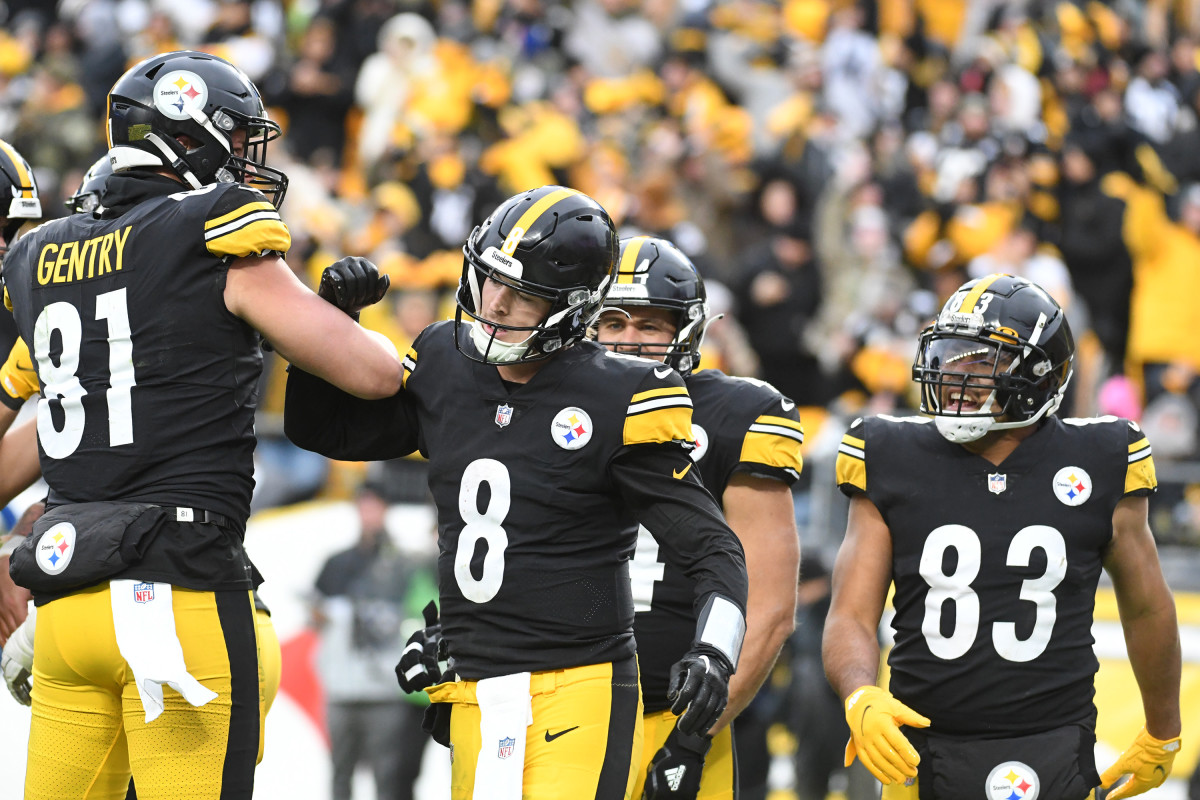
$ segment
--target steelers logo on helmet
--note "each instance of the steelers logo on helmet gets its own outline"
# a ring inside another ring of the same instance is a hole
[[[159,78],[155,85],[153,95],[155,107],[166,116],[175,120],[183,120],[191,118],[193,112],[203,112],[208,99],[208,87],[202,78],[194,72],[183,70],[174,70]]]
[[[1081,505],[1091,497],[1093,486],[1091,479],[1086,471],[1076,466],[1068,466],[1061,469],[1055,474],[1052,484],[1054,495],[1064,504],[1072,507]]]
[[[1007,761],[999,764],[990,771],[985,784],[985,796],[991,800],[1036,800],[1040,791],[1040,781],[1037,774],[1030,766],[1018,761]]]
[[[551,425],[551,435],[557,445],[567,450],[578,450],[587,444],[592,437],[594,431],[591,418],[588,413],[577,407],[568,407],[561,410],[553,419]]]
[[[701,460],[707,452],[709,444],[709,436],[702,426],[693,423],[692,427],[694,439],[694,447],[689,455],[695,463]]]

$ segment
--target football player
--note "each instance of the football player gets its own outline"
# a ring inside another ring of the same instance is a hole
[[[1136,423],[1113,417],[1062,419],[1055,416],[1072,373],[1074,342],[1062,310],[1045,291],[1021,277],[994,275],[967,282],[952,295],[933,324],[922,332],[912,375],[921,387],[921,417],[859,419],[838,448],[837,482],[851,498],[846,534],[837,559],[822,650],[827,676],[843,700],[851,734],[845,763],[856,757],[885,784],[884,797],[935,800],[978,795],[1079,799],[1132,774],[1109,798],[1132,797],[1164,782],[1180,744],[1180,647],[1173,599],[1163,577],[1147,515],[1147,497],[1157,486],[1150,445]],[[1093,756],[1095,737],[1094,676],[1098,668],[1091,631],[1097,582],[1102,567],[1112,579],[1134,673],[1141,692],[1146,724],[1113,768],[1098,776]],[[876,636],[889,586],[894,585],[894,646],[889,655],[890,691],[876,684],[880,653]]]
[[[252,485],[253,422],[262,357],[259,337],[266,337],[287,357],[359,396],[386,397],[398,390],[403,369],[394,348],[301,285],[283,258],[291,238],[276,209],[288,185],[286,175],[265,165],[266,146],[280,131],[267,117],[258,90],[238,68],[209,54],[183,51],[154,56],[130,68],[113,86],[108,99],[109,158],[114,170],[101,191],[99,214],[77,214],[41,225],[12,244],[4,262],[5,292],[43,391],[36,422],[42,472],[49,487],[47,511],[12,557],[12,576],[32,591],[38,607],[32,721],[25,792],[27,800],[124,797],[131,773],[144,796],[250,797],[261,740],[258,641],[251,591],[261,580],[242,547]],[[376,301],[387,288],[379,279],[355,298],[330,285],[320,292],[350,308]],[[61,758],[63,741],[72,741],[72,758]]]
[[[702,339],[709,320],[704,283],[691,262],[675,245],[663,239],[640,236],[621,240],[618,276],[596,326],[595,339],[613,351],[650,358],[669,365],[682,375],[693,403],[693,431],[697,444],[690,454],[704,482],[717,499],[745,551],[749,582],[747,633],[737,675],[731,682],[729,704],[714,729],[690,737],[678,731],[668,695],[670,667],[688,650],[695,623],[690,580],[675,566],[660,560],[654,532],[641,526],[631,569],[638,654],[645,705],[643,762],[634,797],[713,800],[734,798],[737,784],[730,722],[749,703],[768,674],[785,640],[793,630],[800,551],[790,486],[800,477],[803,430],[794,403],[763,381],[731,377],[711,368],[696,373]]]
[[[616,276],[618,244],[612,221],[598,202],[572,189],[549,185],[508,198],[467,240],[456,318],[426,327],[405,356],[404,389],[387,401],[359,401],[292,366],[287,389],[284,429],[296,444],[338,459],[384,459],[421,451],[430,460],[430,485],[439,513],[440,627],[451,673],[440,677],[435,667],[400,672],[405,689],[443,677],[428,689],[440,724],[449,713],[453,797],[497,800],[584,797],[612,800],[630,797],[641,755],[641,706],[635,651],[628,561],[636,546],[636,519],[658,533],[663,555],[691,578],[698,621],[690,645],[672,669],[670,695],[683,732],[707,731],[725,708],[728,681],[738,664],[745,624],[746,577],[742,549],[692,467],[691,402],[679,373],[658,363],[614,353],[584,339]]]
[[[23,228],[41,220],[42,210],[35,177],[29,164],[18,151],[5,141],[0,140],[0,197],[9,198],[7,208],[0,207],[0,261]],[[30,425],[25,424],[0,443],[0,462],[5,466],[0,472],[0,493],[11,498],[37,478],[35,431]],[[0,647],[4,646],[9,636],[25,618],[30,592],[13,584],[8,572],[9,554],[17,542],[11,539],[0,545]],[[6,431],[15,419],[21,403],[10,409],[7,402],[8,390],[6,385],[0,401],[6,401],[0,411],[0,433]],[[14,336],[12,319],[6,312],[0,311],[6,329]],[[26,351],[25,364],[31,368]],[[5,344],[13,340],[6,337]]]
[[[32,420],[7,433],[25,402],[40,391],[29,351],[23,339],[18,338],[0,369],[0,462],[0,505],[6,504],[41,476],[36,444],[36,421]],[[261,718],[263,722],[276,696],[281,678],[281,650],[269,609],[255,590],[253,594],[260,666],[260,696]],[[113,174],[106,154],[94,163],[84,176],[77,191],[65,204],[74,213],[92,213],[99,204],[99,196],[107,176]],[[16,663],[17,650],[10,650],[5,677],[14,698],[26,705],[30,704],[33,622],[27,625],[25,639],[29,645],[22,654],[25,664]],[[8,571],[8,556],[32,527],[32,522],[44,512],[44,502],[31,504],[23,515],[9,540],[0,545],[0,583],[12,584]],[[23,619],[29,596],[27,588],[15,587],[24,603],[7,619],[0,610],[0,647]],[[262,758],[263,741],[260,736],[259,763]]]
[[[90,213],[96,210],[99,205],[100,193],[108,176],[114,171],[109,157],[106,153],[93,163],[84,175],[76,192],[63,203],[71,213]]]

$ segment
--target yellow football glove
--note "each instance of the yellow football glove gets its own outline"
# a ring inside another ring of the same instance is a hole
[[[848,696],[845,703],[846,718],[851,731],[851,738],[846,747],[844,766],[850,766],[856,755],[866,768],[884,784],[904,783],[906,779],[916,777],[919,755],[900,730],[900,726],[929,727],[930,720],[896,700],[888,691],[877,686],[867,685],[857,689]]]
[[[1174,759],[1180,748],[1180,736],[1165,741],[1154,738],[1143,727],[1136,737],[1133,743],[1101,777],[1101,787],[1107,789],[1126,773],[1131,775],[1129,780],[1107,796],[1107,800],[1116,800],[1137,795],[1159,786],[1165,781],[1171,771]]]

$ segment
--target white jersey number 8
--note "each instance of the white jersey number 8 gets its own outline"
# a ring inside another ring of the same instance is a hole
[[[977,637],[980,615],[980,599],[970,586],[980,570],[981,548],[977,532],[961,525],[944,525],[934,530],[927,538],[921,555],[919,571],[928,585],[922,631],[931,652],[940,659],[953,660],[967,653]],[[1035,525],[1021,529],[1010,543],[1006,561],[1007,566],[1028,567],[1033,549],[1040,548],[1045,552],[1047,564],[1046,570],[1040,577],[1023,580],[1019,599],[1036,604],[1036,615],[1033,630],[1027,639],[1018,639],[1015,622],[998,621],[992,627],[992,641],[997,653],[1008,661],[1027,662],[1038,657],[1048,646],[1056,619],[1056,600],[1053,591],[1064,578],[1066,571],[1066,548],[1062,534],[1051,526]],[[953,603],[955,616],[950,636],[942,635],[941,628],[943,606],[948,601]],[[955,548],[958,564],[950,575],[942,569],[945,550]]]
[[[479,459],[470,463],[465,470],[460,483],[459,510],[465,525],[459,535],[455,557],[455,577],[463,596],[476,603],[485,603],[493,599],[501,588],[505,564],[504,553],[508,543],[507,534],[502,525],[510,509],[511,495],[511,482],[509,473],[504,464],[493,459]],[[487,549],[480,578],[476,579],[471,570],[471,562],[480,539],[487,543]],[[485,481],[489,486],[490,494],[486,509],[481,513],[478,506],[479,489]]]

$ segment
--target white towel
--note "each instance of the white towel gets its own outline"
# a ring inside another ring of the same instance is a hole
[[[128,580],[111,580],[110,585],[111,603],[116,638],[119,650],[133,671],[137,689],[145,711],[145,722],[150,723],[160,715],[164,709],[163,684],[175,689],[193,706],[202,706],[218,696],[188,673],[176,631],[172,600],[172,588],[169,583]]]
[[[478,681],[476,691],[481,717],[480,724],[482,743],[476,766],[474,800],[522,800],[526,729],[533,722],[530,689],[530,672],[522,672]]]

